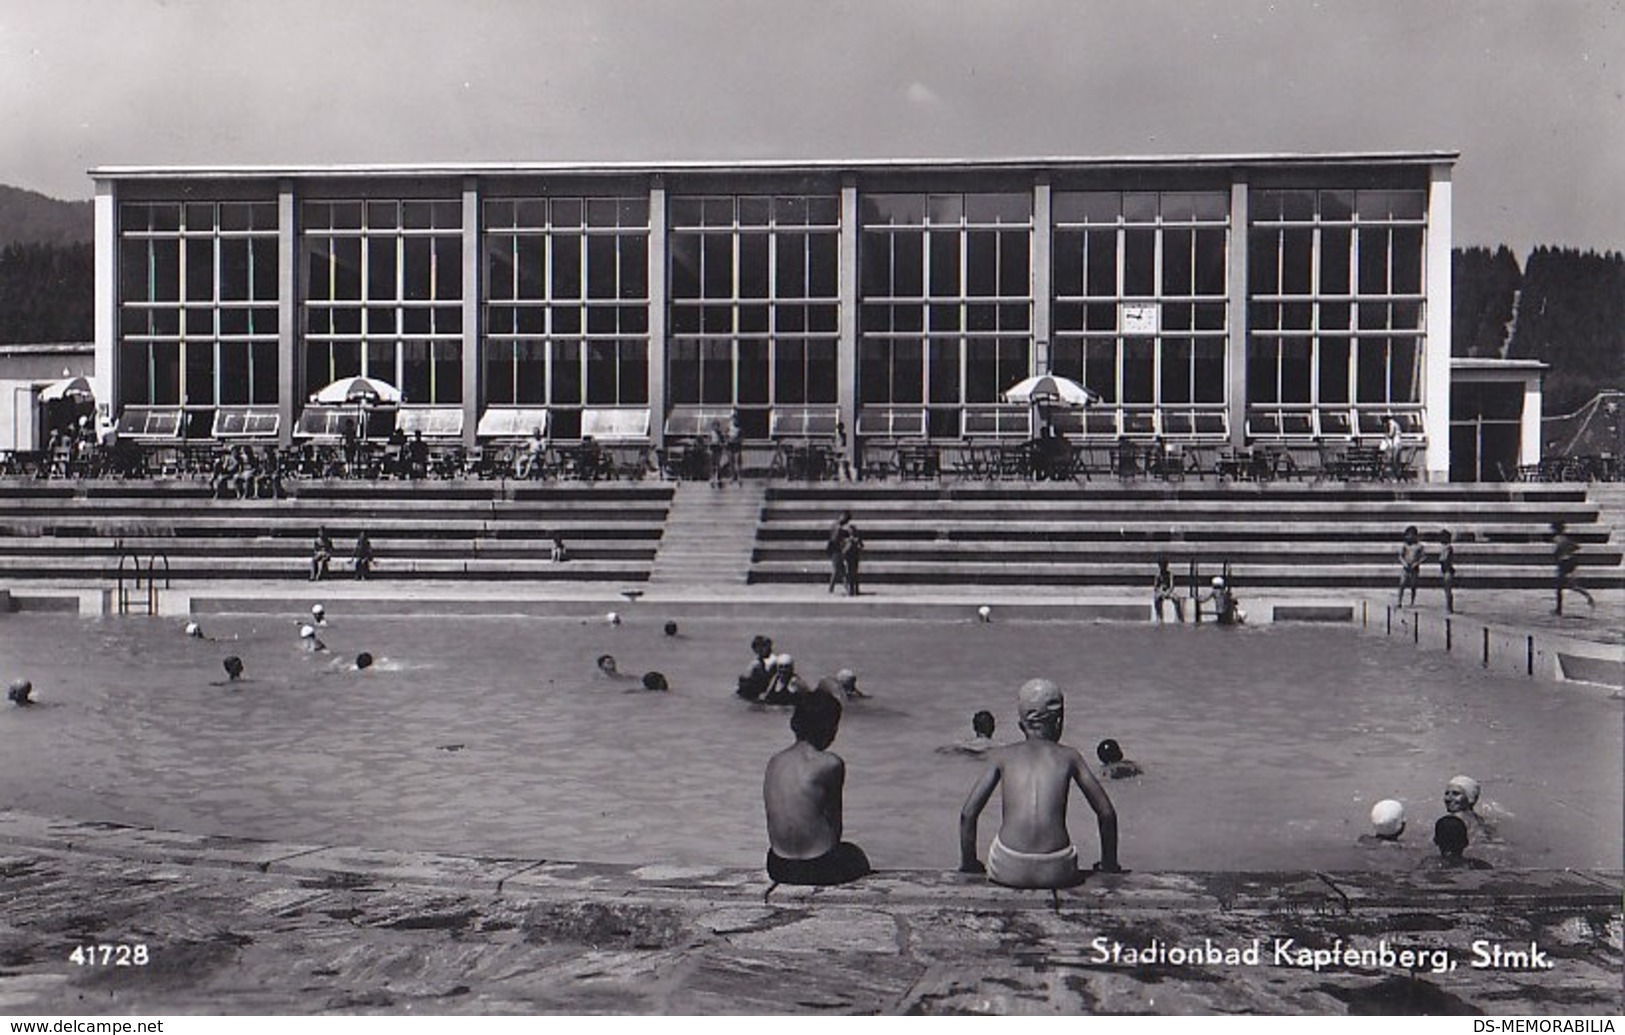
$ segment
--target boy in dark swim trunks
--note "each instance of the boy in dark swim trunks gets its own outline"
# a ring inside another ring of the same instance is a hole
[[[1583,596],[1589,607],[1595,608],[1595,602],[1591,594],[1581,585],[1576,576],[1578,565],[1577,555],[1580,549],[1577,543],[1567,535],[1563,522],[1554,522],[1550,526],[1555,573],[1556,604],[1553,614],[1563,615],[1563,594],[1566,589]]]
[[[1421,568],[1426,558],[1426,549],[1420,541],[1417,527],[1413,525],[1404,529],[1402,545],[1398,555],[1398,559],[1402,567],[1397,604],[1402,607],[1405,602],[1405,593],[1408,587],[1410,593],[1410,602],[1413,607]]]
[[[1441,575],[1441,583],[1444,595],[1447,613],[1454,613],[1454,590],[1456,570],[1455,565],[1455,553],[1453,543],[1453,535],[1449,529],[1443,529],[1440,533],[1441,548],[1438,557]]]
[[[965,802],[960,816],[961,872],[985,873],[996,883],[1011,887],[1055,889],[1075,885],[1084,878],[1065,822],[1070,786],[1075,782],[1097,815],[1102,858],[1093,868],[1105,872],[1121,872],[1117,857],[1117,816],[1108,795],[1076,749],[1058,743],[1064,723],[1064,696],[1053,681],[1033,678],[1018,689],[1018,712],[1025,741],[989,751],[990,765]],[[1003,785],[1001,828],[991,845],[986,866],[977,858],[976,833],[980,814],[1001,781]]]
[[[845,765],[841,757],[827,750],[837,734],[842,708],[837,696],[821,688],[798,695],[790,724],[797,743],[773,755],[766,768],[763,791],[770,846],[766,864],[768,875],[776,883],[823,886],[850,882],[871,872],[866,854],[856,845],[842,841]]]

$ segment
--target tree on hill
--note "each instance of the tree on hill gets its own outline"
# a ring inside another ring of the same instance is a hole
[[[1625,386],[1625,257],[1616,251],[1607,253],[1540,247],[1532,252],[1525,265],[1514,332],[1507,353],[1510,358],[1533,358],[1551,365],[1545,379],[1544,411],[1549,415],[1573,412],[1602,389]]]
[[[91,244],[94,236],[93,203],[60,201],[32,191],[0,185],[0,249],[15,244]]]
[[[90,243],[66,245],[14,244],[0,251],[0,343],[44,343],[92,341],[94,334],[94,249]]]
[[[1510,249],[1503,245],[1494,250],[1478,247],[1454,250],[1452,256],[1453,290],[1452,335],[1452,354],[1456,356],[1482,358],[1504,358],[1522,273]]]

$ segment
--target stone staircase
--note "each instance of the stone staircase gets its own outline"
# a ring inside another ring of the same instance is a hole
[[[1179,579],[1194,571],[1207,575],[1228,563],[1250,589],[1386,589],[1396,583],[1399,533],[1406,525],[1418,525],[1433,555],[1439,529],[1450,528],[1456,537],[1457,586],[1476,589],[1547,589],[1551,578],[1549,522],[1564,521],[1582,551],[1585,583],[1594,589],[1625,586],[1622,530],[1607,517],[1608,505],[1579,485],[1351,485],[1285,482],[1268,484],[1099,485],[1067,486],[1037,483],[774,486],[764,500],[750,582],[817,585],[828,578],[823,546],[831,515],[850,509],[865,541],[864,580],[868,585],[1036,586],[1143,590],[1159,558],[1166,558]],[[1437,566],[1424,567],[1423,586],[1437,585]]]
[[[651,586],[694,588],[737,588],[747,584],[758,525],[767,490],[765,482],[751,481],[714,488],[702,481],[678,481],[648,581]]]
[[[1625,483],[1594,483],[1588,486],[1588,498],[1599,507],[1598,522],[1611,530],[1612,544],[1619,546],[1625,543]]]
[[[375,547],[375,579],[423,581],[644,582],[658,549],[672,488],[664,483],[501,483],[485,481],[301,481],[288,484],[288,497],[275,500],[213,500],[204,486],[192,482],[100,480],[52,481],[0,479],[0,583],[45,579],[91,583],[128,578],[132,567],[156,571],[165,581],[305,579],[308,575],[312,536],[323,526],[336,542],[334,577],[344,577],[352,541],[365,528]],[[554,535],[563,539],[569,552],[568,564],[550,560]]]

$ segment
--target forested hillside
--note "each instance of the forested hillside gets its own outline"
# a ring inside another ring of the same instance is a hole
[[[1548,415],[1571,413],[1603,388],[1625,388],[1625,255],[1540,246],[1531,253],[1521,271],[1507,250],[1459,249],[1454,256],[1453,350],[1456,355],[1536,359],[1551,365],[1545,381],[1545,410]]]

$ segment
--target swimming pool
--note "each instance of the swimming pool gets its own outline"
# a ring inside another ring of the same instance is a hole
[[[359,618],[330,603],[325,655],[300,651],[295,614],[200,617],[210,642],[184,637],[181,621],[18,614],[0,617],[0,678],[32,678],[40,707],[0,709],[0,806],[51,815],[299,842],[580,860],[759,866],[766,846],[759,782],[767,757],[790,741],[787,709],[747,705],[730,692],[755,632],[770,634],[810,680],[849,665],[873,699],[850,703],[834,748],[848,761],[846,831],[881,868],[955,866],[958,811],[981,763],[935,750],[968,735],[971,713],[985,707],[998,717],[997,741],[1015,739],[1014,688],[1031,675],[1054,677],[1069,694],[1066,738],[1092,760],[1095,741],[1111,735],[1148,770],[1144,778],[1107,784],[1120,816],[1123,865],[1148,870],[1409,868],[1426,852],[1445,780],[1460,771],[1481,779],[1507,843],[1473,848],[1502,866],[1620,868],[1622,835],[1622,704],[1605,693],[1486,675],[1446,658],[1332,627],[1187,627],[1100,623],[786,619],[749,622],[633,604],[618,628],[599,620],[503,617]],[[1406,803],[1408,850],[1358,848],[1372,802],[1388,796]],[[664,671],[674,692],[648,693],[597,672],[592,659],[613,652],[624,672]],[[1097,857],[1093,814],[1076,794],[1069,823],[1085,862]],[[242,656],[248,679],[223,686],[222,657]],[[997,827],[996,799],[981,822],[983,848]],[[362,649],[381,659],[369,672],[352,668]],[[677,638],[661,632],[667,618],[680,622]]]

